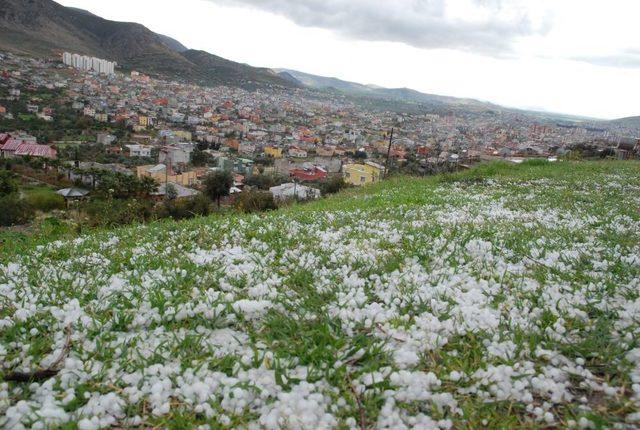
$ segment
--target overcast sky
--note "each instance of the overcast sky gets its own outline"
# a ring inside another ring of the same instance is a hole
[[[83,8],[108,19],[139,22],[155,31],[175,38],[189,48],[202,49],[229,59],[257,66],[290,68],[305,72],[387,87],[408,87],[428,93],[476,98],[510,106],[604,118],[640,115],[640,0],[179,0],[58,0],[61,4]]]

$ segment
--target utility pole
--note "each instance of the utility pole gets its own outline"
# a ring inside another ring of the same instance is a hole
[[[389,144],[387,154],[385,165],[385,170],[384,174],[385,178],[388,177],[388,168],[390,155],[392,144],[394,132],[394,128],[392,128],[391,131],[389,142]]]
[[[165,153],[165,200],[168,200],[168,178],[170,162],[171,162],[169,158],[169,153],[167,150]]]

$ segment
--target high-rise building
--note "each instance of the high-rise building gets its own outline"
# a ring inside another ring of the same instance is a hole
[[[72,54],[66,51],[62,56],[62,60],[65,65],[73,67],[77,69],[96,72],[102,74],[111,75],[115,73],[115,69],[116,63],[106,60],[93,57],[84,56],[77,54]]]

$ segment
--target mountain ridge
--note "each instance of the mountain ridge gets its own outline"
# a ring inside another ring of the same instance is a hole
[[[135,68],[145,73],[165,77],[182,79],[205,85],[227,85],[253,88],[262,85],[295,86],[292,82],[283,79],[269,69],[253,67],[235,62],[201,51],[190,50],[175,39],[155,33],[139,23],[111,21],[81,9],[65,7],[51,0],[0,0],[0,49],[19,54],[35,56],[52,56],[67,51],[113,60],[126,69]]]
[[[386,99],[428,105],[460,107],[464,107],[476,109],[503,109],[503,107],[487,102],[469,98],[462,98],[447,96],[424,93],[410,88],[387,88],[371,84],[367,85],[348,81],[333,77],[327,77],[306,73],[291,69],[278,68],[273,69],[285,78],[285,74],[296,79],[304,85],[311,88],[325,90],[335,90],[350,95]]]
[[[375,85],[365,85],[336,78],[319,76],[288,69],[275,69],[255,67],[229,60],[204,51],[190,49],[178,41],[168,36],[155,33],[139,23],[111,21],[82,9],[63,6],[51,0],[0,0],[0,50],[31,56],[58,56],[65,51],[95,56],[115,61],[125,70],[135,69],[157,77],[182,80],[205,86],[224,85],[254,89],[267,84],[295,88],[303,87],[332,92],[351,97],[363,106],[402,111],[409,110],[424,112],[445,110],[450,111],[471,111],[493,115],[497,112],[517,112],[538,117],[547,120],[588,121],[603,124],[620,125],[640,130],[640,117],[632,117],[609,120],[575,117],[565,114],[507,107],[480,100],[423,93],[409,88],[385,88]]]
[[[335,77],[327,77],[308,73],[286,68],[274,68],[274,70],[283,77],[288,76],[298,81],[303,85],[310,88],[326,90],[335,90],[347,94],[368,97],[377,97],[402,101],[410,101],[416,103],[450,105],[460,107],[467,107],[478,109],[496,110],[514,112],[530,115],[534,115],[546,120],[553,119],[560,121],[581,122],[585,121],[623,126],[640,129],[640,116],[634,116],[610,120],[597,118],[591,118],[563,113],[532,109],[510,107],[471,98],[464,98],[424,93],[417,90],[405,87],[401,88],[388,88],[373,84],[364,84],[348,81]]]

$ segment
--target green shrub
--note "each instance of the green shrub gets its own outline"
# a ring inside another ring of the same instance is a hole
[[[545,158],[531,158],[533,159],[528,159],[523,162],[522,165],[527,166],[533,167],[540,166],[545,166],[551,163]]]
[[[1,197],[0,198],[0,226],[8,226],[25,224],[32,220],[34,216],[34,210],[25,200],[20,198],[17,194],[13,194]]]
[[[152,214],[153,205],[150,201],[133,199],[127,200],[122,200],[114,199],[112,200],[93,200],[84,204],[81,209],[88,217],[88,223],[90,227],[124,225],[148,220]]]
[[[259,212],[277,209],[277,205],[271,193],[270,192],[256,191],[245,191],[239,195],[235,205],[238,210],[245,213],[250,213]]]
[[[272,187],[277,186],[289,181],[289,178],[285,176],[276,174],[260,174],[252,176],[245,181],[246,185],[267,191]]]
[[[7,170],[0,170],[0,196],[10,195],[18,191],[18,183],[13,173]]]
[[[156,208],[155,215],[159,218],[187,219],[197,216],[203,216],[208,215],[211,211],[211,200],[206,196],[201,194],[194,197],[177,200],[170,200],[166,201]]]
[[[325,195],[337,193],[343,189],[348,187],[348,184],[344,180],[342,176],[335,176],[330,179],[320,184],[321,193],[323,196]]]
[[[49,212],[53,210],[60,210],[65,208],[66,204],[64,198],[61,196],[52,192],[45,191],[41,192],[36,192],[27,194],[25,198],[26,202],[36,211]]]

